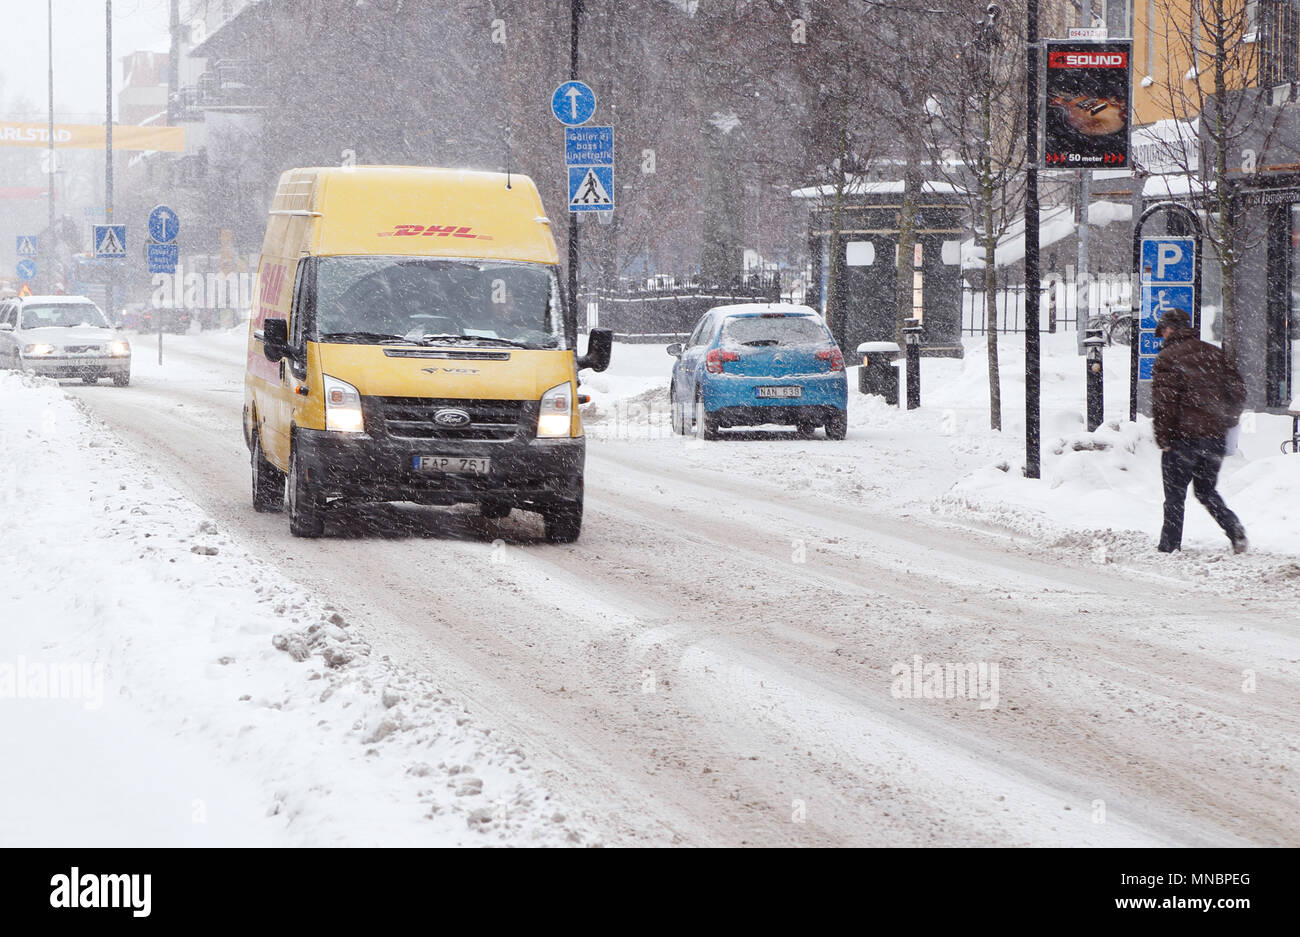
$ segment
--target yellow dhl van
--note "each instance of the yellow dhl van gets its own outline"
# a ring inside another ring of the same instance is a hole
[[[487,518],[505,517],[514,507],[541,513],[547,540],[576,541],[582,524],[585,442],[577,402],[577,371],[608,366],[613,333],[592,329],[586,355],[576,356],[576,321],[561,297],[557,250],[535,184],[525,176],[415,167],[296,168],[280,176],[259,261],[248,344],[243,423],[252,463],[252,501],[257,511],[276,511],[286,499],[293,535],[320,537],[331,506],[339,502],[408,501],[426,504],[475,503]]]

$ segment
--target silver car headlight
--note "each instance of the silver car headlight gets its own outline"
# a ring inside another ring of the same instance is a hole
[[[364,431],[364,421],[361,406],[361,397],[356,388],[346,382],[328,375],[323,376],[326,421],[327,430],[340,432],[359,433]]]
[[[23,355],[29,357],[35,357],[48,356],[54,353],[54,347],[46,343],[35,343],[26,345],[23,350]]]

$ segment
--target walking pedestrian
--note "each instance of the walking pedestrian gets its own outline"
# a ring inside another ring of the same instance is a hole
[[[1235,553],[1244,553],[1249,546],[1242,524],[1216,490],[1228,430],[1236,424],[1245,402],[1245,385],[1237,370],[1217,347],[1200,340],[1191,327],[1190,316],[1180,308],[1166,311],[1157,324],[1157,332],[1164,341],[1153,367],[1152,396],[1155,439],[1162,452],[1164,500],[1163,524],[1158,548],[1162,553],[1181,549],[1187,487],[1191,483],[1195,496],[1228,536]]]

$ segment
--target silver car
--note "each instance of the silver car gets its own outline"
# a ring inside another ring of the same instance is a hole
[[[55,295],[18,297],[0,301],[0,367],[26,371],[52,378],[80,378],[88,385],[108,376],[118,386],[126,386],[130,379],[131,349],[125,337],[117,332],[97,305],[86,297]]]

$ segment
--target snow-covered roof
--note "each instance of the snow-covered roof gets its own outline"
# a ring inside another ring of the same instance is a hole
[[[1143,187],[1143,198],[1162,198],[1185,197],[1192,195],[1201,195],[1214,190],[1213,182],[1204,183],[1199,180],[1194,180],[1184,173],[1164,175],[1153,175],[1147,178]]]
[[[820,317],[819,313],[810,307],[805,305],[782,303],[741,303],[714,307],[714,309],[723,312],[728,315],[748,315],[768,313],[797,314]]]
[[[878,181],[870,182],[855,178],[849,181],[844,190],[844,195],[883,194],[903,194],[905,184],[900,180]],[[791,197],[805,199],[823,198],[835,195],[837,189],[833,184],[796,189],[791,192]],[[957,186],[950,183],[938,181],[925,181],[922,185],[922,193],[927,194],[961,194],[962,190]]]
[[[87,297],[78,295],[51,294],[49,295],[32,295],[23,297],[24,303],[63,304],[94,304],[92,300]]]

